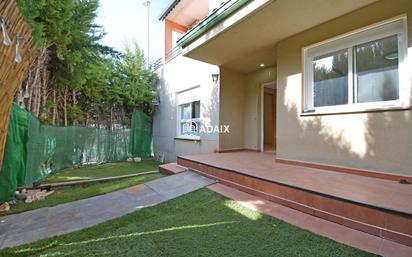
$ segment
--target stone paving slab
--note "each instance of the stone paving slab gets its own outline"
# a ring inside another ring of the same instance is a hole
[[[81,230],[144,208],[155,205],[210,185],[216,182],[192,172],[187,171],[171,176],[162,178],[114,192],[77,201],[58,205],[53,207],[42,208],[17,214],[0,217],[0,249],[30,243],[42,239]]]
[[[202,176],[192,172],[184,172],[168,177],[163,180],[156,180],[146,183],[147,186],[165,198],[169,200],[181,195],[194,191],[198,189],[209,185],[213,183],[214,181]]]

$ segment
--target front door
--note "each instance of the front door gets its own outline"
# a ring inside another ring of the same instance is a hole
[[[264,125],[264,151],[276,151],[276,117],[275,119],[276,111],[276,89],[266,88],[264,90],[264,117],[263,127]]]

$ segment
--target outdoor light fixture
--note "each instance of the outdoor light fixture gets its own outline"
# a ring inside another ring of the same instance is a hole
[[[0,17],[0,25],[2,30],[3,38],[3,44],[7,46],[11,45],[12,42],[7,32],[6,27],[6,22],[4,17]]]
[[[212,74],[212,79],[215,84],[217,82],[219,78],[219,74]]]
[[[265,67],[265,65],[266,64],[262,63],[258,66],[263,67]]]
[[[20,63],[22,60],[22,58],[19,51],[20,43],[21,40],[25,38],[24,37],[20,35],[18,35],[16,39],[16,50],[15,61],[16,63]]]

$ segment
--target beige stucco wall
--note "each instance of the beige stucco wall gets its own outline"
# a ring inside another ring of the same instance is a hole
[[[276,80],[276,72],[275,67],[268,67],[249,73],[243,73],[235,71],[229,69],[221,68],[220,93],[220,124],[227,124],[231,126],[231,133],[220,135],[220,150],[239,149],[247,149],[260,150],[260,134],[261,130],[260,126],[261,96],[261,84],[271,82]]]
[[[215,126],[219,124],[219,84],[212,81],[212,74],[219,74],[219,67],[184,57],[180,55],[165,64],[165,65],[156,71],[159,78],[157,85],[157,92],[160,97],[160,105],[155,112],[153,123],[153,134],[154,152],[155,156],[164,155],[166,162],[175,161],[177,156],[184,155],[206,153],[210,153],[216,151],[219,147],[218,143],[219,139],[218,133],[200,133],[200,141],[191,141],[176,139],[177,133],[177,115],[178,107],[177,98],[179,92],[198,86],[197,92],[201,102],[200,110],[201,124]]]
[[[408,14],[409,60],[412,56],[412,0],[383,0],[328,22],[282,41],[277,46],[277,85],[278,89],[277,136],[278,141],[277,156],[279,158],[319,163],[394,173],[412,175],[412,114],[410,110],[404,111],[393,111],[304,117],[300,116],[302,93],[302,48],[307,46],[347,32],[385,20],[404,13]],[[412,74],[410,66],[408,74]]]
[[[220,134],[219,139],[219,146],[220,150],[227,150],[243,148],[243,135],[244,131],[243,122],[244,120],[243,115],[245,108],[244,104],[245,94],[245,88],[246,84],[245,75],[242,73],[223,68],[220,68],[220,111],[219,116],[221,125],[230,125],[230,134]]]
[[[245,104],[244,121],[244,148],[256,150],[260,150],[261,126],[261,87],[263,83],[271,82],[276,80],[276,71],[274,67],[268,67],[270,68],[261,69],[254,72],[248,73],[246,76],[247,82],[244,106]]]

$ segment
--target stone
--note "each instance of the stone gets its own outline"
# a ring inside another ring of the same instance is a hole
[[[133,160],[135,162],[141,162],[142,159],[139,157],[134,157]]]
[[[41,192],[37,192],[34,196],[34,200],[37,201],[44,200],[45,198],[45,193]]]
[[[32,198],[33,197],[29,195],[28,197],[27,195],[27,199],[26,197],[25,203],[29,204],[33,202]]]
[[[127,162],[133,162],[133,158],[129,157],[128,159],[127,157]]]
[[[25,193],[21,193],[17,191],[15,195],[15,198],[22,201],[26,200],[27,196]]]
[[[0,212],[6,212],[10,210],[10,206],[8,202],[6,202],[0,205]]]
[[[46,195],[46,197],[54,193],[56,191],[52,190],[50,191],[48,191]]]

